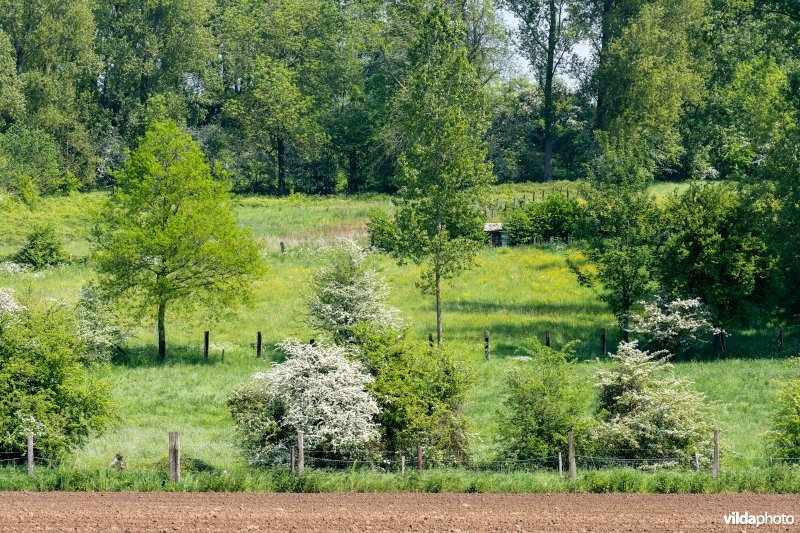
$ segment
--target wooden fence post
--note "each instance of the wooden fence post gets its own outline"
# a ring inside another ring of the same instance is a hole
[[[262,332],[258,330],[257,335],[256,356],[258,358],[260,358],[262,354],[262,345],[263,347],[262,338]]]
[[[204,359],[208,360],[209,354],[209,331],[205,331],[204,334]]]
[[[490,349],[490,332],[487,330],[484,331],[485,351],[485,360],[489,362],[491,354]]]
[[[224,363],[225,357],[225,349],[222,349],[221,356],[221,363]]]
[[[297,434],[298,444],[298,473],[303,475],[304,471],[304,449],[303,432],[299,430]]]
[[[417,448],[417,465],[418,473],[422,475],[423,469],[423,450],[422,446],[418,445]]]
[[[573,432],[571,430],[568,434],[568,450],[569,472],[569,476],[571,481],[576,481],[576,460],[574,444]]]
[[[714,447],[713,454],[712,477],[716,479],[718,477],[720,468],[719,459],[720,459],[719,452],[719,430],[715,429],[713,433],[713,445]]]
[[[563,466],[562,453],[560,450],[558,453],[558,466],[559,476],[563,478]]]
[[[601,328],[600,333],[601,355],[605,357],[607,355],[607,351],[606,332],[605,328]]]
[[[291,456],[290,460],[291,468],[291,472],[293,473],[295,472],[296,462],[296,447],[292,445],[291,450]]]
[[[285,252],[285,245],[283,241],[281,241],[280,244],[280,248],[281,254],[284,254]]]
[[[27,433],[27,467],[29,476],[34,476],[34,438],[33,433]]]
[[[784,335],[782,326],[779,326],[778,331],[778,349],[782,351],[784,344]]]
[[[405,456],[402,456],[401,459],[401,475],[405,475],[406,460]]]
[[[694,456],[695,461],[695,465],[697,473],[701,472],[700,471],[699,452],[697,451],[695,451]]]
[[[550,347],[552,346],[552,342],[551,335],[550,331],[546,331],[545,345],[548,347]]]
[[[434,338],[434,334],[431,332],[428,333],[428,338],[429,346],[432,347],[434,346],[435,342]]]
[[[169,432],[169,453],[170,475],[170,481],[174,483],[180,483],[181,478],[180,463],[180,441],[178,432]]]

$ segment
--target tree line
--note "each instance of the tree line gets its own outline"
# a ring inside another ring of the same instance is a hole
[[[343,3],[326,0],[201,0],[120,1],[116,0],[2,0],[0,8],[0,185],[28,202],[39,195],[115,184],[115,174],[153,119],[175,121],[201,145],[218,180],[230,180],[235,191],[268,194],[397,191],[408,132],[395,118],[418,68],[413,45],[425,27],[428,4],[414,0],[398,3],[371,0]],[[474,73],[475,88],[462,105],[485,100],[486,128],[477,130],[499,182],[582,177],[619,156],[628,166],[626,174],[672,179],[708,178],[745,179],[780,170],[767,165],[795,122],[798,25],[797,7],[792,0],[678,0],[666,3],[643,0],[472,0],[442,2],[448,23],[459,26],[457,43]],[[519,23],[513,29],[504,24],[501,8],[514,14]]]

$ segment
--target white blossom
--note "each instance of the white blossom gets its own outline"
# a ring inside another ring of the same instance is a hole
[[[312,327],[330,333],[338,344],[348,344],[354,341],[353,328],[360,323],[369,323],[371,327],[377,329],[396,327],[400,324],[397,311],[386,304],[388,292],[386,286],[375,271],[366,267],[365,262],[369,253],[350,240],[342,239],[329,253],[323,266],[316,272],[312,280],[312,292],[308,302],[309,323]]]
[[[99,296],[94,286],[88,285],[82,288],[78,303],[75,310],[77,321],[76,331],[78,338],[86,345],[86,360],[90,362],[104,362],[108,361],[114,348],[122,343],[123,335],[112,312],[106,303]]]
[[[652,302],[639,302],[644,307],[640,313],[632,315],[630,320],[629,331],[644,336],[658,348],[667,350],[674,354],[688,349],[698,344],[708,342],[711,333],[721,333],[721,329],[713,327],[710,313],[706,305],[698,298],[691,299],[677,299],[666,301],[659,299]]]
[[[14,291],[8,288],[0,289],[0,319],[7,317],[16,315],[27,308],[17,302],[13,295]]]
[[[299,431],[303,431],[305,444],[309,449],[323,448],[340,454],[362,449],[379,437],[378,427],[374,420],[379,411],[376,400],[366,389],[373,379],[359,363],[348,359],[346,349],[338,346],[313,345],[292,341],[283,341],[277,347],[288,356],[285,361],[276,365],[268,372],[255,374],[250,384],[235,392],[229,403],[246,446],[259,448],[245,450],[255,461],[275,461],[280,459]]]

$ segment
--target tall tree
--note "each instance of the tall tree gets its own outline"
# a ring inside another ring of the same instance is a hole
[[[534,69],[543,92],[543,114],[544,130],[543,141],[544,163],[544,181],[552,181],[553,173],[553,149],[555,137],[556,111],[558,92],[553,89],[558,74],[567,73],[572,64],[574,46],[588,36],[589,27],[581,11],[581,3],[577,0],[504,0],[503,4],[519,19],[520,24],[517,32],[520,46]]]
[[[410,51],[410,72],[395,100],[396,109],[393,127],[404,146],[401,158],[400,197],[396,220],[401,236],[400,253],[426,265],[421,286],[435,294],[438,344],[442,343],[442,282],[455,276],[470,265],[482,236],[483,214],[481,208],[482,193],[492,179],[484,138],[488,125],[485,97],[474,69],[467,60],[467,51],[463,44],[463,24],[444,4],[438,2],[424,14],[420,32]]]
[[[237,226],[226,187],[212,178],[209,167],[199,147],[171,121],[152,124],[125,166],[117,174],[119,189],[110,199],[96,225],[94,258],[97,262],[103,293],[114,299],[130,298],[143,312],[156,311],[159,357],[166,357],[166,314],[169,307],[187,310],[199,305],[215,310],[247,298],[249,284],[259,273],[262,264],[258,247],[243,229]]]

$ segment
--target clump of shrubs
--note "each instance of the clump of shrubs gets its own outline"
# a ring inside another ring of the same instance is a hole
[[[286,356],[285,362],[276,365],[268,372],[256,374],[251,382],[233,393],[227,403],[238,429],[245,455],[255,464],[285,463],[289,458],[289,451],[296,442],[298,431],[303,431],[305,446],[336,458],[366,450],[378,438],[378,430],[374,419],[379,410],[375,399],[366,389],[373,379],[359,363],[349,359],[344,348],[333,345],[318,344],[312,345],[286,340],[277,346]]]
[[[86,346],[77,334],[75,317],[62,305],[43,306],[18,304],[9,291],[0,290],[0,459],[22,457],[26,450],[27,433],[34,433],[35,457],[54,460],[83,443],[92,434],[100,433],[115,420],[106,383],[88,371],[85,362]]]
[[[554,456],[567,449],[567,434],[571,431],[582,436],[576,441],[583,446],[585,433],[588,424],[584,416],[584,400],[578,391],[574,369],[574,343],[569,343],[559,350],[544,346],[536,339],[530,339],[522,349],[524,360],[508,376],[506,382],[507,398],[500,422],[500,432],[507,458],[524,459]]]
[[[504,219],[504,228],[509,237],[509,245],[521,245],[532,244],[536,242],[546,242],[552,239],[566,241],[572,237],[579,228],[583,217],[584,211],[579,201],[560,194],[551,194],[542,201],[530,203],[523,208],[512,212]]]
[[[48,224],[35,226],[33,230],[28,236],[26,242],[23,247],[14,257],[14,261],[20,264],[26,265],[36,270],[40,270],[50,266],[54,266],[66,261],[66,255],[53,225]]]
[[[795,376],[781,384],[775,399],[775,411],[773,415],[770,431],[766,435],[767,447],[772,457],[779,459],[795,459],[800,457],[800,378]],[[800,366],[800,359],[796,359],[792,362],[796,371]]]
[[[706,463],[710,455],[713,418],[704,395],[691,389],[690,384],[674,375],[671,364],[666,361],[664,352],[651,352],[640,350],[635,342],[621,342],[616,354],[610,356],[615,363],[614,368],[600,372],[597,377],[598,401],[596,417],[598,422],[592,430],[592,439],[599,452],[610,457],[644,460],[648,459],[667,460],[689,465],[693,460],[695,452],[699,452]]]

